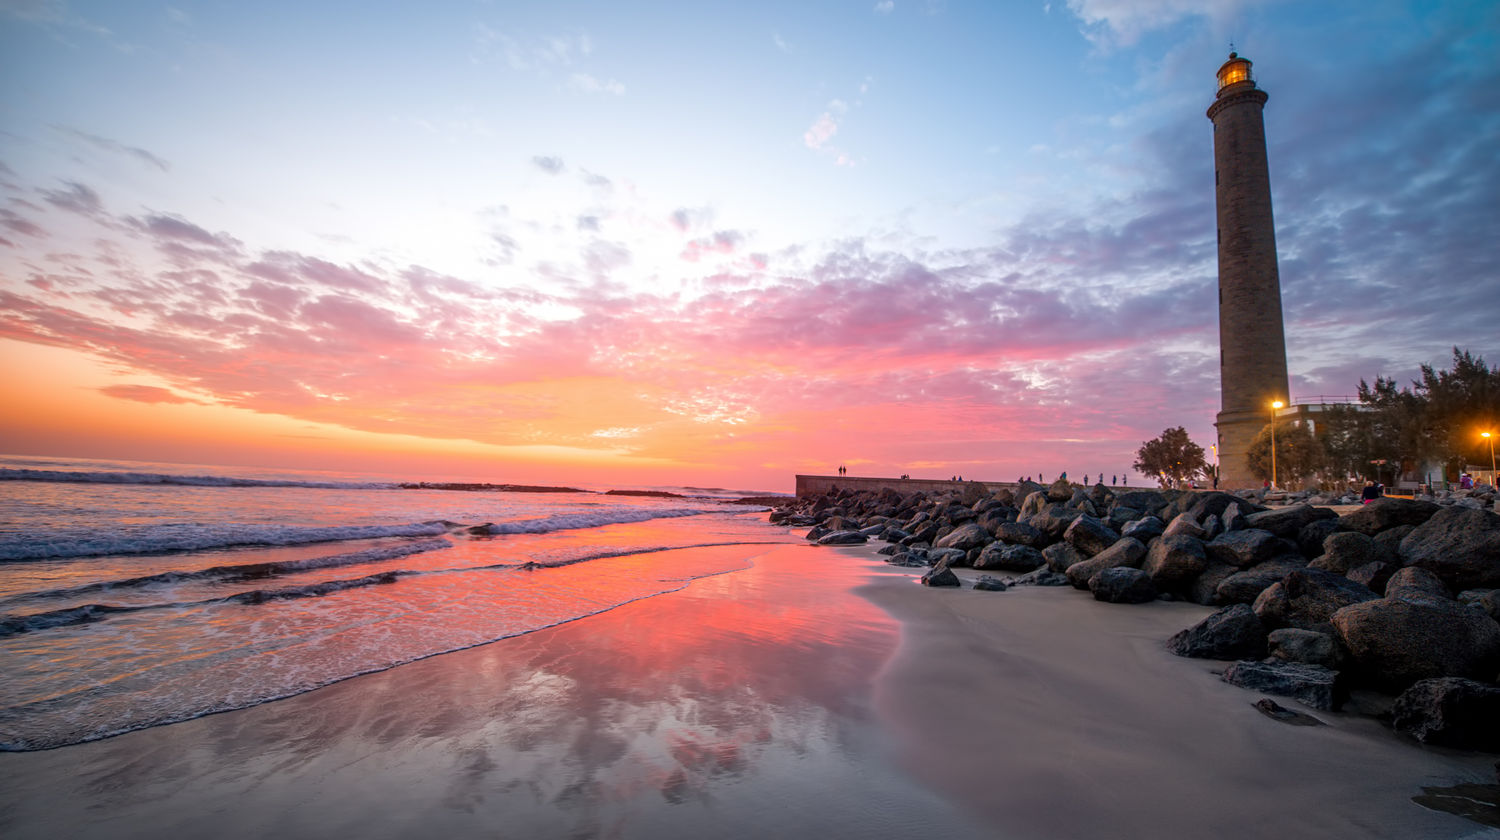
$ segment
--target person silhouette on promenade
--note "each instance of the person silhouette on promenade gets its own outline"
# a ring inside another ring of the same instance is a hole
[[[1118,480],[1118,476],[1113,474],[1112,475],[1112,483],[1111,481],[1112,486],[1117,486]]]

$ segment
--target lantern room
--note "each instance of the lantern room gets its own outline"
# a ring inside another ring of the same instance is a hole
[[[1225,88],[1241,83],[1248,83],[1253,87],[1253,78],[1251,72],[1252,61],[1239,56],[1234,52],[1230,52],[1228,60],[1219,69],[1217,73],[1218,87],[1218,94],[1222,94]]]

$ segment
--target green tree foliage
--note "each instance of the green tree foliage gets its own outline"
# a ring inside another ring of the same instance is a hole
[[[1359,383],[1359,406],[1339,407],[1324,412],[1318,423],[1328,471],[1340,477],[1355,474],[1388,481],[1403,462],[1441,461],[1447,465],[1447,478],[1453,479],[1466,463],[1488,463],[1488,449],[1480,431],[1500,432],[1500,367],[1491,370],[1481,358],[1454,347],[1451,369],[1441,370],[1423,364],[1420,379],[1400,388],[1394,379],[1377,376],[1372,386],[1363,380]],[[1384,459],[1386,466],[1370,464]]]
[[[1325,465],[1324,447],[1305,424],[1279,419],[1275,427],[1275,476],[1277,486],[1296,488],[1322,471]],[[1271,427],[1268,423],[1252,442],[1247,453],[1247,464],[1254,475],[1264,480],[1272,478],[1272,442]]]
[[[1173,481],[1186,480],[1201,472],[1206,466],[1204,450],[1190,439],[1184,427],[1168,428],[1158,438],[1143,442],[1132,468],[1146,475],[1159,477],[1163,475]]]

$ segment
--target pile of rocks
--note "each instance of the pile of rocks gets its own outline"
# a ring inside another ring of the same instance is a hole
[[[1237,661],[1223,672],[1226,680],[1255,690],[1295,697],[1315,709],[1337,710],[1353,689],[1399,694],[1389,712],[1393,726],[1427,742],[1500,752],[1500,551],[1500,515],[1471,506],[1385,497],[1348,514],[1305,503],[1271,509],[1225,492],[1090,489],[1060,481],[1048,487],[1023,482],[1016,492],[969,484],[962,491],[933,494],[840,490],[790,503],[771,512],[771,523],[810,528],[806,538],[828,546],[882,539],[890,563],[927,568],[921,580],[931,586],[961,586],[955,567],[1018,573],[1004,580],[985,574],[974,588],[1002,590],[1015,585],[1072,586],[1112,604],[1182,599],[1222,609],[1168,641],[1169,650],[1183,656]]]

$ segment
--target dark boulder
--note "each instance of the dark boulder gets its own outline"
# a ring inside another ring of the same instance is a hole
[[[1069,567],[1086,559],[1075,549],[1067,543],[1056,543],[1045,548],[1042,553],[1049,569],[1059,573],[1065,573]]]
[[[1105,569],[1119,567],[1138,567],[1146,554],[1145,546],[1133,538],[1123,537],[1107,549],[1093,557],[1074,564],[1068,567],[1065,573],[1074,587],[1080,589],[1089,588],[1089,580],[1096,574]]]
[[[1500,669],[1500,624],[1482,612],[1454,601],[1438,604],[1385,598],[1346,606],[1334,613],[1330,622],[1368,683],[1390,690],[1402,690],[1418,680],[1449,676],[1492,680]]]
[[[1025,522],[1043,532],[1052,541],[1061,540],[1066,530],[1073,520],[1085,514],[1078,510],[1067,508],[1060,504],[1051,504],[1029,518]]]
[[[1400,543],[1399,554],[1403,565],[1424,568],[1433,572],[1454,591],[1477,588],[1500,588],[1500,514],[1459,506],[1442,509],[1409,533]]]
[[[1086,557],[1095,556],[1113,544],[1120,536],[1097,518],[1083,514],[1072,521],[1063,534],[1063,539]]]
[[[1500,589],[1477,589],[1460,592],[1457,600],[1461,603],[1484,611],[1500,623]]]
[[[1299,504],[1286,507],[1265,510],[1250,514],[1246,518],[1246,528],[1267,530],[1281,538],[1295,541],[1301,529],[1311,522],[1323,519],[1334,519],[1338,516],[1332,509],[1316,507],[1305,504]]]
[[[820,537],[817,541],[817,545],[849,545],[866,543],[868,538],[863,534],[856,531],[835,531]]]
[[[1218,603],[1226,604],[1239,603],[1252,604],[1268,588],[1281,580],[1290,572],[1304,569],[1306,560],[1296,555],[1286,555],[1229,575],[1218,585],[1215,595]]]
[[[1187,585],[1207,568],[1208,562],[1204,545],[1200,540],[1184,535],[1162,536],[1151,542],[1141,568],[1147,573],[1159,589],[1175,589]]]
[[[993,532],[996,539],[1009,543],[1023,545],[1040,549],[1048,545],[1050,541],[1044,533],[1036,528],[1024,523],[1007,521],[997,526]]]
[[[1434,573],[1420,567],[1406,567],[1396,571],[1386,585],[1384,592],[1385,597],[1417,602],[1440,603],[1453,600],[1446,586]]]
[[[1373,538],[1363,533],[1350,531],[1332,533],[1322,541],[1320,554],[1308,566],[1340,574],[1347,574],[1350,570],[1372,562],[1387,561],[1391,559],[1375,542]]]
[[[1103,602],[1133,604],[1151,602],[1157,598],[1157,590],[1150,577],[1140,569],[1128,567],[1112,567],[1100,571],[1088,580],[1089,588],[1095,599]]]
[[[1293,698],[1314,709],[1329,711],[1337,709],[1342,699],[1337,683],[1338,673],[1322,666],[1285,662],[1266,662],[1243,660],[1230,665],[1223,674],[1224,681],[1251,690]]]
[[[1063,479],[1059,478],[1049,485],[1046,491],[1048,501],[1053,502],[1064,502],[1068,501],[1073,497],[1074,489],[1073,485],[1069,482]]]
[[[1213,659],[1259,658],[1266,655],[1267,645],[1265,628],[1247,604],[1235,604],[1211,614],[1192,627],[1182,630],[1170,638],[1167,644],[1169,651],[1178,656]]]
[[[1412,531],[1416,529],[1416,525],[1399,525],[1380,532],[1374,536],[1375,542],[1392,558],[1396,558],[1399,563],[1399,550],[1401,541]]]
[[[1451,677],[1419,680],[1398,697],[1392,709],[1392,725],[1397,731],[1409,734],[1424,743],[1462,749],[1500,752],[1500,688],[1471,680]]]
[[[1395,562],[1372,562],[1350,570],[1346,575],[1350,580],[1365,586],[1375,592],[1383,592],[1392,574],[1398,567]]]
[[[1345,654],[1335,637],[1329,633],[1320,632],[1292,627],[1284,627],[1270,631],[1267,638],[1269,656],[1280,660],[1321,666],[1338,671],[1343,667]]]
[[[1218,517],[1222,521],[1227,510],[1232,507],[1237,511],[1243,513],[1250,503],[1234,495],[1219,491],[1208,491],[1194,494],[1187,498],[1191,500],[1191,506],[1189,510],[1201,521],[1212,515]],[[1253,511],[1258,509],[1251,506]]]
[[[1132,522],[1145,518],[1145,514],[1133,508],[1115,505],[1109,508],[1106,520],[1107,524],[1118,532]]]
[[[1227,564],[1210,562],[1201,574],[1192,581],[1185,594],[1189,601],[1202,605],[1219,605],[1217,590],[1218,586],[1226,579],[1241,570]]]
[[[1133,537],[1144,543],[1148,543],[1153,539],[1163,534],[1165,530],[1165,524],[1156,516],[1145,516],[1129,522],[1122,527],[1121,535]]]
[[[933,587],[961,587],[961,581],[953,571],[945,566],[940,566],[929,571],[920,578],[922,585]]]
[[[1314,558],[1326,552],[1325,541],[1329,535],[1339,532],[1340,527],[1338,519],[1329,518],[1313,521],[1302,527],[1298,532],[1296,539],[1299,550],[1307,557]]]
[[[1011,585],[1060,586],[1069,586],[1069,581],[1065,574],[1043,567],[1011,580]]]
[[[981,575],[974,584],[973,589],[981,591],[1005,591],[1009,588],[1006,583],[998,579],[988,575]]]
[[[975,522],[970,522],[959,526],[945,536],[941,537],[934,543],[934,547],[941,548],[954,548],[966,551],[970,549],[984,546],[991,542],[993,538],[984,527]]]
[[[1245,507],[1239,500],[1226,506],[1220,517],[1224,530],[1229,531],[1241,530],[1249,526],[1246,519],[1247,515]]]
[[[1159,515],[1162,509],[1167,506],[1168,501],[1160,492],[1152,490],[1134,490],[1114,494],[1113,504],[1117,507],[1129,507],[1150,515]]]
[[[1206,545],[1207,558],[1213,561],[1225,563],[1242,568],[1248,568],[1265,562],[1286,553],[1287,549],[1284,543],[1269,531],[1253,528],[1221,534]]]
[[[985,547],[972,565],[977,569],[990,569],[1023,572],[1028,572],[1045,565],[1046,560],[1041,551],[1025,545],[1012,545],[996,542]]]
[[[934,548],[926,552],[928,559],[934,566],[941,565],[948,567],[964,567],[969,565],[968,554],[965,550],[953,548]]]
[[[1381,497],[1339,518],[1341,528],[1373,536],[1390,528],[1402,525],[1420,525],[1440,510],[1440,506],[1432,502],[1390,497]]]
[[[1198,520],[1189,512],[1184,512],[1171,519],[1163,530],[1163,535],[1186,535],[1202,540],[1209,540],[1209,535]]]
[[[1328,571],[1307,568],[1290,571],[1262,591],[1254,601],[1253,609],[1269,629],[1292,627],[1323,632],[1332,632],[1328,622],[1336,611],[1352,604],[1376,600],[1379,596],[1368,588],[1345,577]]]

